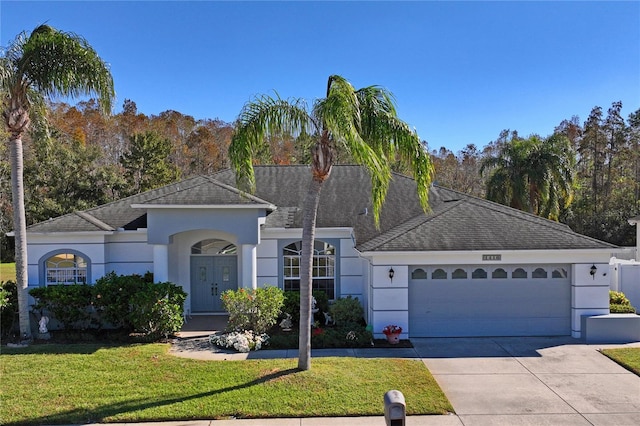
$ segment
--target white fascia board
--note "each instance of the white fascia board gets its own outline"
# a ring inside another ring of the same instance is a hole
[[[132,204],[130,208],[139,209],[266,209],[275,210],[276,206],[272,204],[252,204],[230,205],[177,205],[155,204]]]
[[[60,236],[64,235],[85,236],[92,236],[109,235],[113,235],[119,231],[78,231],[74,232],[70,231],[60,232],[31,232],[27,231],[27,236]]]
[[[362,252],[361,256],[370,260],[373,265],[380,264],[421,265],[485,264],[489,265],[510,264],[535,264],[546,263],[551,264],[560,263],[564,264],[571,263],[608,263],[613,253],[620,252],[615,248],[608,248],[604,249],[564,250],[516,250],[458,251],[421,252]],[[483,255],[500,255],[500,260],[483,260]]]
[[[261,237],[270,239],[279,238],[301,238],[302,234],[302,228],[263,228],[262,231]],[[316,228],[315,235],[315,239],[330,238],[350,238],[352,228],[341,228],[336,227],[332,228]]]

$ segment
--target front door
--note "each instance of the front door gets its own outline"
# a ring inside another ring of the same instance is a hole
[[[191,256],[191,309],[193,313],[202,312],[222,312],[224,309],[220,296],[225,290],[237,288],[237,256]]]

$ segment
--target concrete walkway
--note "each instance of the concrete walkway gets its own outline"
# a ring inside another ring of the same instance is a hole
[[[407,418],[407,426],[567,425],[640,426],[640,378],[599,353],[597,349],[609,347],[640,347],[640,342],[624,345],[587,345],[574,338],[444,338],[412,339],[413,349],[370,349],[314,350],[312,357],[334,356],[418,358],[425,363],[453,405],[457,415],[433,416],[411,416]],[[384,418],[380,416],[351,418],[313,418],[163,422],[162,426],[347,426],[385,426]],[[208,351],[177,352],[176,355],[215,360],[233,360],[298,356],[296,351],[260,351],[247,354]]]

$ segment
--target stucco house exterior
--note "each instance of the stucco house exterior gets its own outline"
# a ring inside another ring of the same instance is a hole
[[[385,324],[399,324],[404,329],[402,338],[441,336],[491,336],[580,335],[581,315],[608,314],[609,259],[620,251],[619,247],[572,232],[567,226],[435,185],[430,189],[430,213],[424,214],[417,199],[415,180],[395,174],[376,229],[371,212],[369,175],[359,166],[335,166],[323,189],[318,213],[313,274],[313,288],[327,292],[330,299],[352,295],[362,302],[367,318],[378,338]],[[191,315],[221,313],[223,309],[219,296],[226,289],[275,285],[289,291],[299,288],[299,242],[301,238],[302,204],[312,175],[308,166],[256,166],[257,191],[252,196],[237,190],[232,170],[193,178],[84,211],[75,212],[28,227],[29,287],[77,282],[91,283],[109,272],[125,274],[153,272],[156,282],[171,281],[182,286],[188,294],[185,307]]]

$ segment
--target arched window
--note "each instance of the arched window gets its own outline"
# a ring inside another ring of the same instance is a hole
[[[458,268],[452,274],[452,279],[466,279],[467,277],[467,273],[464,269]]]
[[[191,254],[195,255],[199,254],[206,255],[233,255],[237,254],[237,249],[235,245],[227,241],[219,239],[207,239],[199,242],[195,244],[191,247]]]
[[[444,270],[440,268],[438,268],[433,271],[431,275],[431,278],[435,280],[446,280],[447,278],[447,272]]]
[[[502,268],[496,268],[492,273],[492,278],[495,279],[506,279],[507,277],[507,272]]]
[[[547,271],[543,268],[536,268],[533,272],[532,274],[532,278],[547,278]]]
[[[335,247],[330,244],[319,240],[314,240],[314,249],[312,271],[312,290],[324,291],[327,295],[329,300],[335,300]],[[283,250],[283,264],[284,284],[283,286],[285,291],[300,291],[300,269],[301,247],[301,240],[287,245]]]
[[[481,268],[476,268],[472,273],[472,279],[486,279],[487,277],[487,273],[485,270]]]
[[[70,253],[60,253],[53,255],[45,260],[44,264],[46,285],[71,284],[86,284],[88,273],[88,263],[85,258],[78,254],[69,252]]]
[[[411,278],[414,279],[425,279],[427,278],[427,274],[426,271],[420,268],[416,268],[412,273]]]
[[[552,273],[552,278],[555,279],[563,279],[567,278],[568,274],[567,275],[567,270],[563,268],[556,268]]]
[[[522,268],[516,268],[512,273],[512,278],[518,279],[527,278],[528,276],[527,271]]]

